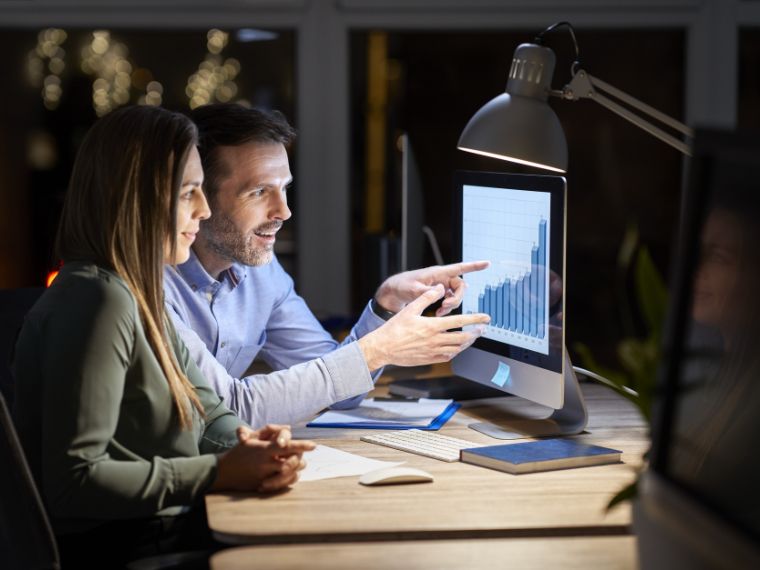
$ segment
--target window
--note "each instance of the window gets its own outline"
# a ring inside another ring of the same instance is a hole
[[[4,206],[0,211],[3,251],[0,264],[0,287],[42,286],[47,272],[56,262],[52,249],[58,218],[79,142],[98,115],[122,104],[158,104],[180,112],[208,101],[243,101],[254,106],[280,109],[292,120],[294,109],[295,35],[292,31],[243,29],[233,30],[89,30],[85,29],[3,30],[0,34],[0,64],[13,80],[4,82],[0,115],[0,170]],[[284,235],[280,242],[287,248],[293,237]]]

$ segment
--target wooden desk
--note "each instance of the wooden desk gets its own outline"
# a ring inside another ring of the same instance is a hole
[[[495,568],[514,568],[543,570],[547,568],[562,568],[568,570],[632,570],[637,568],[636,542],[633,536],[617,537],[590,537],[472,540],[416,541],[352,544],[264,546],[230,548],[215,554],[210,561],[211,570],[247,570],[251,568],[266,568],[272,570],[303,568],[314,570],[386,570],[390,568],[402,568],[410,570],[491,570]]]
[[[618,535],[630,533],[630,508],[626,503],[607,514],[605,508],[611,496],[632,480],[648,443],[646,429],[636,410],[626,401],[602,386],[585,383],[583,389],[590,415],[587,433],[576,437],[580,440],[620,449],[624,463],[516,476],[463,463],[447,463],[359,441],[362,430],[319,429],[299,428],[295,433],[327,445],[380,460],[401,461],[432,473],[436,481],[430,484],[366,487],[358,485],[356,477],[351,477],[299,483],[291,490],[275,496],[248,494],[213,494],[206,497],[209,526],[218,540],[232,544],[301,543],[513,537],[555,537],[585,535]],[[472,441],[494,444],[499,442],[466,428],[471,421],[496,417],[515,408],[544,415],[547,411],[518,398],[498,398],[484,406],[463,408],[442,428],[441,433]]]

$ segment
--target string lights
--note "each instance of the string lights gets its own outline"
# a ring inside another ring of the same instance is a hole
[[[138,103],[142,105],[160,106],[162,103],[163,91],[163,87],[161,83],[157,81],[150,81],[146,87],[146,94],[142,96],[138,99]]]
[[[84,73],[96,77],[92,85],[92,100],[95,111],[98,116],[102,116],[119,106],[129,102],[132,83],[132,65],[127,58],[129,54],[127,46],[120,42],[113,41],[108,30],[97,30],[92,33],[92,38],[89,44],[82,48],[81,55],[81,68]]]
[[[221,102],[230,102],[237,94],[239,89],[235,79],[240,72],[241,68],[240,62],[234,58],[222,58],[221,53],[227,45],[229,40],[229,34],[217,29],[211,29],[207,34],[207,48],[208,52],[195,73],[189,77],[185,91],[191,109],[216,101]]]
[[[67,37],[66,31],[58,28],[48,28],[38,33],[36,47],[27,54],[27,73],[31,84],[35,87],[40,88],[44,106],[50,110],[54,110],[58,107],[62,95],[61,76],[65,68],[65,51],[62,45]]]
[[[135,101],[139,104],[161,106],[164,96],[164,86],[154,79],[150,70],[137,67],[129,57],[129,50],[126,44],[115,39],[108,30],[95,30],[80,52],[79,69],[92,78],[92,104],[97,115],[102,116],[122,105]],[[222,53],[229,43],[229,34],[219,29],[210,29],[206,35],[206,55],[196,70],[187,80],[185,91],[190,109],[214,102],[230,102],[238,96],[239,88],[236,79],[241,70],[241,63],[233,57],[224,58]],[[64,60],[66,53],[62,46],[68,35],[63,29],[49,28],[39,32],[37,46],[27,55],[27,72],[32,85],[41,89],[44,106],[52,111],[58,107],[63,93],[61,75],[66,67]]]

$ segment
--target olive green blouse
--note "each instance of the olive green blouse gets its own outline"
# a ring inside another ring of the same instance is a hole
[[[109,520],[149,517],[158,514],[175,514],[198,499],[215,479],[218,453],[236,444],[235,429],[244,423],[225,407],[201,375],[170,324],[169,331],[177,359],[195,388],[205,411],[205,420],[196,411],[192,429],[180,429],[166,378],[147,341],[134,298],[123,280],[111,271],[86,262],[66,263],[55,281],[28,314],[17,342],[13,366],[16,382],[15,421],[29,461],[57,533],[86,530]]]

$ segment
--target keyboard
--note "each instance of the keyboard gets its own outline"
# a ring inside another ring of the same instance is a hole
[[[437,433],[415,429],[399,430],[361,436],[361,441],[382,445],[396,449],[447,462],[460,461],[460,449],[479,447],[483,445],[456,438],[441,435]]]

